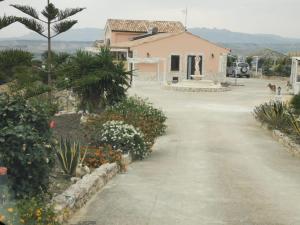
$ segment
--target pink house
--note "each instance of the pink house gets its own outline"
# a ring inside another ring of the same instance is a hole
[[[200,73],[209,79],[219,77],[225,77],[227,54],[231,51],[206,40],[187,31],[181,22],[167,21],[126,20],[121,20],[109,19],[105,27],[105,38],[104,43],[109,46],[116,59],[126,61],[129,69],[134,69],[136,79],[149,80],[157,80],[164,81],[171,80],[175,77],[182,79],[190,79],[195,72],[196,63],[198,63]]]

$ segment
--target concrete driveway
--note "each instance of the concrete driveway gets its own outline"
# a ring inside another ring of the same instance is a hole
[[[251,113],[254,106],[270,99],[272,95],[266,86],[270,81],[239,79],[239,83],[245,83],[244,87],[235,87],[232,92],[220,93],[183,93],[163,90],[153,83],[139,83],[131,92],[143,97],[147,97],[158,106],[162,107],[168,117],[168,128],[167,135],[157,140],[152,156],[143,162],[137,162],[131,165],[127,174],[119,175],[109,183],[103,191],[95,196],[74,218],[71,224],[75,224],[81,221],[96,221],[98,225],[249,225],[300,225],[300,160],[289,155],[282,146],[272,139],[270,132],[260,128],[259,124],[254,120]]]

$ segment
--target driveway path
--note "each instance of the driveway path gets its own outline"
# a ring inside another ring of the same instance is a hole
[[[268,81],[250,80],[242,79],[246,86],[235,88],[232,92],[222,93],[184,93],[161,90],[157,85],[152,84],[144,85],[140,83],[132,92],[149,99],[157,105],[163,108],[169,118],[167,135],[159,139],[155,146],[153,156],[142,162],[137,162],[131,165],[127,174],[119,175],[109,183],[103,191],[95,196],[73,219],[72,224],[76,224],[80,221],[97,221],[97,225],[249,225],[300,225],[300,160],[289,155],[282,146],[272,139],[270,132],[263,130],[252,117],[251,112],[254,106],[270,98],[270,93],[266,87]]]

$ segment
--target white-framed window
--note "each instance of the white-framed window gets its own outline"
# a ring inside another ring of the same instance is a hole
[[[176,72],[180,71],[180,55],[171,55],[171,69],[170,67],[171,72]]]

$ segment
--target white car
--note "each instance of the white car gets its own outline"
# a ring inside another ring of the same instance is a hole
[[[227,68],[227,76],[238,77],[245,77],[250,78],[250,67],[248,63],[243,62],[239,62],[237,63],[233,63],[232,66]]]

